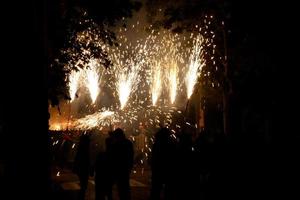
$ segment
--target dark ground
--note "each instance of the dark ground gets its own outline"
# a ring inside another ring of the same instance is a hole
[[[55,169],[52,169],[51,176],[52,174],[53,190],[53,195],[52,200],[77,200],[78,191],[80,189],[78,177],[68,169],[62,170],[56,167]],[[132,172],[130,181],[131,189],[132,200],[143,200],[148,199],[149,195],[150,187],[149,188],[150,181],[149,183],[150,177],[150,170],[139,167],[136,167]],[[95,200],[95,185],[94,178],[90,176],[88,188],[86,195],[86,200]],[[113,198],[118,199],[116,187],[113,187]],[[60,172],[58,177],[58,172]]]

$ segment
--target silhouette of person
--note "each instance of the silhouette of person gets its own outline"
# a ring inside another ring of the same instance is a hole
[[[129,181],[130,179],[130,175],[133,165],[133,157],[134,155],[132,142],[126,138],[123,129],[117,128],[112,134],[107,141],[107,152],[109,167],[112,171],[111,176],[112,184],[117,184],[118,192],[120,200],[130,200],[130,185]]]
[[[78,148],[75,158],[74,163],[74,172],[78,175],[80,183],[79,199],[82,200],[84,200],[85,196],[85,194],[88,184],[88,179],[91,171],[90,164],[90,135],[89,133],[85,133],[80,136],[80,138]]]
[[[195,160],[196,160],[195,155],[192,138],[192,134],[188,132],[182,132],[182,134],[178,137],[179,139],[176,157],[176,165],[173,167],[176,167],[177,171],[177,178],[176,182],[177,190],[176,188],[177,195],[177,199],[180,200],[191,199],[189,200],[195,199],[199,199],[198,196],[198,191],[199,189],[195,186],[200,185],[197,182],[198,173],[199,169],[197,168]]]
[[[152,175],[151,179],[152,183],[150,196],[151,200],[156,200],[160,199],[162,192],[164,192],[165,199],[174,199],[172,192],[174,192],[174,180],[175,174],[174,168],[176,148],[176,143],[171,137],[170,130],[166,128],[162,128],[156,133],[154,143],[152,149],[152,157],[150,163],[151,163]]]
[[[95,195],[96,193],[95,199],[98,200],[103,200],[107,199],[108,200],[112,200],[112,196],[111,179],[111,172],[109,167],[107,153],[105,152],[99,152],[96,159],[95,172]]]

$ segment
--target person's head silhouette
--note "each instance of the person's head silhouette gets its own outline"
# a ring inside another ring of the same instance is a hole
[[[125,138],[125,136],[124,132],[121,128],[117,128],[114,132],[114,136],[117,138],[121,138],[119,139]]]
[[[86,132],[84,133],[80,136],[79,145],[80,146],[88,146],[90,142],[90,134]]]

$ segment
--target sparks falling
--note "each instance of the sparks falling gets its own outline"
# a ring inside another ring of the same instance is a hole
[[[154,62],[152,66],[151,64],[152,69],[151,72],[152,77],[151,82],[151,90],[152,104],[153,106],[156,105],[158,99],[161,93],[162,86],[161,73],[161,66],[159,62]]]
[[[81,71],[77,71],[73,70],[73,72],[72,70],[69,76],[69,93],[71,100],[71,102],[74,101],[75,97],[76,97],[76,93],[78,89],[79,85],[79,79],[81,75]]]
[[[117,90],[119,98],[120,104],[120,108],[123,109],[128,101],[130,95],[134,89],[134,87],[136,84],[137,75],[138,75],[137,69],[134,69],[129,72],[130,73],[123,72],[118,76],[117,85]]]
[[[146,57],[148,51],[147,46],[147,38],[145,42],[140,40],[135,41],[136,44],[134,45],[130,42],[126,36],[127,29],[120,29],[119,34],[120,46],[109,50],[110,56],[114,66],[114,73],[116,80],[116,88],[120,104],[121,111],[128,103],[130,97],[136,90],[140,81],[140,77],[139,75],[140,71],[144,69],[144,64],[147,63],[147,55]],[[137,29],[133,28],[134,29],[137,31]]]
[[[177,91],[178,77],[178,69],[176,61],[171,61],[169,71],[168,81],[169,85],[169,93],[171,104],[173,104],[175,100]]]
[[[200,35],[199,34],[193,42],[193,46],[191,52],[191,56],[190,54],[188,69],[185,79],[187,93],[187,97],[190,98],[194,90],[194,87],[200,74],[202,68],[205,64],[205,60],[203,58],[203,42],[204,40],[202,36]]]
[[[181,44],[180,40],[182,39],[176,34],[166,31],[163,32],[158,34],[159,37],[154,38],[155,40],[154,44],[155,44],[153,49],[156,52],[152,59],[156,60],[159,59],[160,63],[160,68],[164,69],[163,70],[163,75],[164,79],[163,83],[161,87],[166,87],[166,91],[168,91],[168,98],[170,103],[172,104],[176,101],[175,100],[177,94],[177,90],[179,86],[178,75],[179,69],[178,71],[179,58],[183,56],[181,54],[178,50]],[[162,88],[161,90],[158,92],[161,92]]]
[[[97,112],[93,114],[85,116],[84,118],[79,119],[74,123],[76,128],[79,129],[91,129],[95,127],[102,126],[108,126],[114,119],[114,113],[113,111],[105,110],[103,111]]]
[[[91,60],[88,68],[85,70],[86,74],[86,85],[89,91],[92,102],[92,103],[96,103],[95,102],[100,91],[99,86],[99,82],[100,78],[98,72],[98,64],[96,60]]]
[[[81,72],[72,72],[69,78],[70,82],[70,96],[73,102],[78,91],[82,92],[81,97],[90,96],[91,102],[95,108],[103,106],[107,107],[110,111],[103,109],[92,114],[76,120],[76,111],[80,109],[74,109],[74,129],[90,129],[96,127],[101,128],[110,124],[114,126],[130,127],[134,127],[141,122],[146,123],[151,127],[157,127],[159,124],[168,125],[175,123],[174,116],[182,117],[183,114],[175,112],[186,102],[179,98],[184,92],[190,99],[201,72],[201,77],[206,75],[209,76],[210,69],[201,70],[205,63],[208,66],[214,62],[213,57],[205,56],[205,59],[212,59],[204,61],[204,57],[208,51],[208,46],[214,42],[209,39],[209,27],[198,32],[202,35],[191,33],[184,33],[176,34],[167,30],[154,30],[143,33],[132,33],[147,29],[145,27],[138,27],[138,25],[118,28],[116,35],[118,45],[105,46],[96,32],[89,30],[83,31],[77,34],[77,39],[82,47],[76,55],[76,47],[68,53],[72,61],[69,66],[81,68]],[[93,44],[98,48],[103,49],[112,65],[111,67],[104,71],[102,65],[103,61],[94,59],[96,57],[92,53],[92,49],[88,48],[89,44]],[[103,95],[103,101],[96,101],[102,89],[106,92]],[[140,34],[142,38],[136,37],[131,37]],[[83,102],[78,98],[78,105]],[[55,130],[64,128],[56,126]],[[105,84],[101,87],[100,86],[101,81]],[[79,117],[88,112],[78,115]],[[81,91],[81,87],[86,88]],[[85,108],[89,108],[87,104]]]

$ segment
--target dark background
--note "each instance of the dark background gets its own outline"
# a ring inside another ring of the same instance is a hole
[[[47,81],[48,50],[47,29],[47,23],[49,19],[46,13],[48,2],[42,1],[11,1],[7,4],[1,1],[1,52],[0,83],[0,160],[1,164],[0,189],[0,199],[16,199],[20,197],[24,199],[47,199],[51,197],[49,176],[48,133],[48,116]],[[287,1],[247,1],[230,1],[231,24],[233,37],[232,45],[246,43],[241,51],[257,69],[257,76],[251,74],[251,84],[246,85],[247,90],[239,96],[254,106],[252,112],[261,112],[267,106],[272,114],[270,132],[272,140],[267,150],[256,152],[248,152],[248,156],[253,158],[254,166],[264,168],[255,178],[244,180],[239,179],[232,187],[242,184],[246,187],[253,187],[253,184],[261,184],[263,189],[259,191],[254,190],[252,196],[269,198],[281,196],[286,199],[296,199],[299,194],[299,139],[297,118],[299,104],[294,96],[297,95],[297,74],[298,62],[292,62],[297,59],[298,46],[296,41],[297,17],[297,7]],[[254,170],[253,166],[244,165],[233,169],[249,172]],[[246,155],[237,150],[234,154],[237,159]]]

